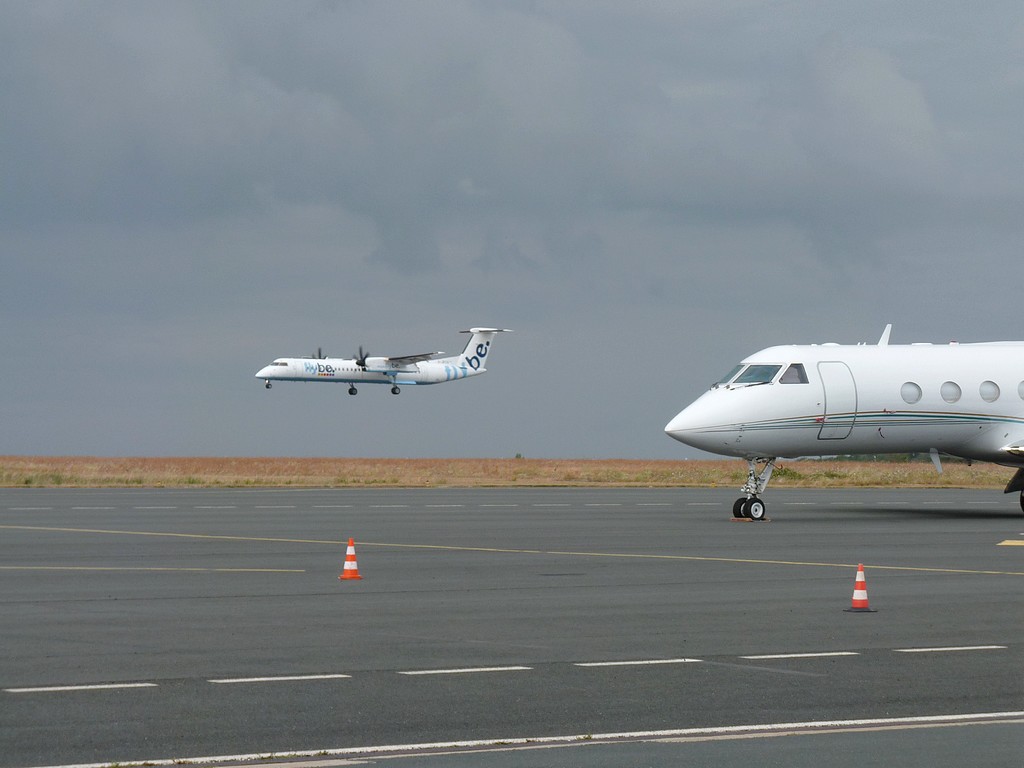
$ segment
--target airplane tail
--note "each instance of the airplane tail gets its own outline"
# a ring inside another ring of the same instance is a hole
[[[458,366],[466,366],[475,372],[485,370],[485,363],[489,356],[493,339],[499,333],[512,331],[508,329],[488,328],[473,328],[460,332],[472,334],[463,352],[456,358]]]

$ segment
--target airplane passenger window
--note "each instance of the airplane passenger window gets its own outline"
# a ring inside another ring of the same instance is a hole
[[[923,393],[920,386],[913,382],[907,382],[902,385],[900,392],[902,399],[909,404],[915,404],[921,400]]]
[[[809,382],[803,364],[791,364],[779,380],[780,384],[805,384]]]
[[[983,400],[990,403],[994,402],[999,398],[1000,390],[997,384],[991,381],[984,381],[980,386],[980,394]]]
[[[940,393],[944,401],[948,403],[955,403],[962,397],[962,390],[955,382],[947,381],[942,384],[940,388]]]
[[[734,384],[759,384],[771,382],[781,368],[781,365],[751,365],[735,380]]]

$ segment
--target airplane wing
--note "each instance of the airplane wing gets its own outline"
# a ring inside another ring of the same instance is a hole
[[[431,359],[444,354],[442,351],[413,355],[393,357],[388,357],[384,358],[385,362],[389,364],[406,365],[410,365],[419,362]]]

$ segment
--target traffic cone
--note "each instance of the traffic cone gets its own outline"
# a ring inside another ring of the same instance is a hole
[[[869,603],[866,588],[866,583],[863,565],[859,563],[855,583],[855,587],[852,598],[851,608],[843,610],[846,612],[878,612],[869,607]]]
[[[339,580],[361,579],[358,569],[353,538],[349,538],[347,548],[343,571],[339,576]]]

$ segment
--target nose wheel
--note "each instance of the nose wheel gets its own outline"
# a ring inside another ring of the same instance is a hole
[[[747,480],[740,490],[745,495],[735,501],[733,505],[733,517],[739,519],[746,518],[757,521],[762,521],[766,519],[766,504],[758,497],[766,489],[775,466],[776,457],[757,459],[749,459]],[[762,461],[765,466],[758,473],[758,466]]]
[[[391,393],[395,395],[401,394],[400,393],[400,389],[397,385],[393,385],[391,389]]]
[[[266,381],[265,384],[265,388],[269,390],[270,389],[272,388],[271,382],[270,381]]]
[[[733,509],[733,516],[738,519],[747,518],[757,521],[761,521],[765,519],[766,513],[766,506],[762,500],[756,497],[741,497],[734,502]]]
[[[357,390],[355,386],[350,386],[348,390],[348,394],[353,396],[357,394]]]

